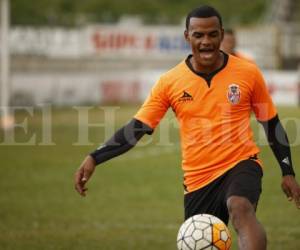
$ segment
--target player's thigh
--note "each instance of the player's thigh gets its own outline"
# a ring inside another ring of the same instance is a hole
[[[246,199],[256,208],[262,189],[262,181],[263,173],[260,165],[256,161],[252,160],[244,160],[237,164],[230,172],[227,177],[228,179],[228,187],[226,193],[226,204],[230,197],[236,196],[237,197],[242,197]]]
[[[214,215],[222,220],[227,224],[229,216],[227,211],[226,202],[224,198],[225,196],[224,180],[226,179],[226,175],[223,175],[212,182],[206,186],[190,193],[186,194],[184,198],[185,218],[186,219],[197,214],[202,214],[204,213]]]

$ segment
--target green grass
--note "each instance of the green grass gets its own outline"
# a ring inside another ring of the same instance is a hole
[[[73,189],[73,174],[86,154],[95,148],[103,139],[103,128],[90,128],[89,135],[91,145],[83,146],[72,145],[78,140],[77,112],[73,109],[53,109],[52,114],[52,141],[57,145],[49,146],[41,146],[42,137],[41,112],[35,109],[33,117],[25,112],[18,112],[16,116],[19,123],[26,118],[28,122],[28,130],[26,134],[22,128],[16,128],[15,139],[18,143],[23,143],[36,134],[34,146],[17,145],[4,145],[4,134],[0,131],[0,250],[16,249],[41,250],[56,249],[89,250],[97,249],[108,250],[157,249],[161,250],[176,249],[176,235],[183,218],[182,173],[180,167],[180,154],[176,129],[172,128],[170,134],[172,146],[156,145],[162,136],[166,136],[168,131],[156,132],[152,144],[144,147],[139,146],[129,152],[98,167],[88,186],[89,192],[87,197],[81,198]],[[258,210],[258,217],[265,226],[268,236],[270,250],[294,250],[300,248],[299,210],[285,198],[280,188],[280,171],[268,146],[263,146],[261,155],[265,164],[264,187]],[[136,107],[122,107],[117,113],[117,128],[129,120],[136,111]],[[282,118],[289,117],[300,119],[300,110],[296,108],[281,108],[280,113]],[[299,135],[299,128],[289,122],[287,129],[291,141],[295,141]],[[90,121],[101,123],[103,112],[95,108],[90,111]],[[300,164],[299,146],[292,146],[295,168]],[[235,242],[232,249],[237,249]],[[151,138],[147,137],[144,142]]]

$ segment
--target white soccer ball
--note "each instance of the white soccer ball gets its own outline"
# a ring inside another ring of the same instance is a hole
[[[212,215],[206,214],[198,214],[186,220],[181,226],[178,233],[177,240],[177,244],[178,250],[226,250],[230,249],[231,243],[231,236],[229,231],[227,227],[222,220]]]

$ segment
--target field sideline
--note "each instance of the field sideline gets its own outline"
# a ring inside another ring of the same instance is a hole
[[[73,185],[73,174],[86,154],[95,148],[103,139],[103,128],[89,128],[90,145],[74,146],[78,138],[78,114],[76,109],[65,109],[52,109],[51,138],[55,145],[42,146],[42,119],[40,111],[34,109],[34,116],[24,112],[17,112],[17,123],[28,119],[28,130],[26,134],[22,128],[15,128],[15,139],[19,144],[32,140],[32,145],[5,145],[4,133],[0,130],[0,250],[7,250],[94,250],[98,249],[105,250],[176,250],[176,234],[183,219],[182,173],[180,167],[180,149],[177,129],[173,127],[169,130],[155,131],[153,142],[146,146],[138,146],[129,152],[98,167],[94,176],[88,186],[89,190],[87,198],[81,198],[75,191]],[[280,170],[268,146],[262,146],[261,154],[265,167],[263,191],[257,213],[260,220],[265,226],[268,236],[269,250],[293,250],[300,249],[300,211],[296,209],[295,205],[287,201],[280,188]],[[297,120],[297,123],[289,122],[286,126],[290,141],[294,144],[292,148],[293,160],[299,182],[300,169],[300,108],[279,108],[280,118]],[[116,129],[129,120],[138,108],[131,106],[121,106],[117,112]],[[94,108],[89,113],[90,122],[101,123],[103,114],[101,110]],[[254,124],[257,138],[262,142],[261,136],[257,131],[258,126]],[[162,137],[169,136],[168,143],[160,143]],[[142,144],[146,143],[150,137],[143,138]],[[231,249],[237,249],[236,241]],[[170,120],[173,114],[168,114]],[[235,241],[235,236],[231,227]]]

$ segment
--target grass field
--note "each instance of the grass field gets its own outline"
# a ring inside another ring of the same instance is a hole
[[[180,154],[176,128],[170,131],[171,142],[174,146],[158,145],[162,135],[167,137],[166,133],[155,133],[153,142],[147,146],[138,146],[129,152],[98,167],[95,174],[89,184],[89,192],[87,198],[81,198],[73,189],[73,174],[86,154],[96,147],[103,139],[103,128],[90,128],[89,133],[91,145],[81,146],[72,145],[78,140],[78,112],[74,109],[52,109],[51,140],[56,145],[40,146],[42,139],[42,113],[35,109],[33,116],[25,112],[17,112],[17,121],[21,122],[28,118],[28,130],[26,134],[22,128],[15,128],[15,140],[20,144],[32,139],[32,145],[6,145],[3,132],[0,133],[0,250],[20,249],[29,250],[68,250],[98,249],[105,250],[175,250],[177,232],[183,218],[182,177],[180,166]],[[287,201],[280,189],[280,171],[268,146],[263,146],[261,156],[265,164],[264,187],[258,210],[258,217],[265,226],[268,236],[269,250],[300,250],[300,211],[291,203]],[[299,176],[300,154],[299,127],[291,122],[286,125],[290,140],[294,145],[292,149],[294,163]],[[117,111],[117,128],[129,120],[137,108],[124,106]],[[300,108],[281,108],[279,112],[281,116],[300,120]],[[103,112],[95,108],[90,111],[90,122],[102,122]],[[237,249],[235,242],[232,249]],[[144,142],[151,138],[147,137]],[[235,235],[231,229],[235,240]]]

